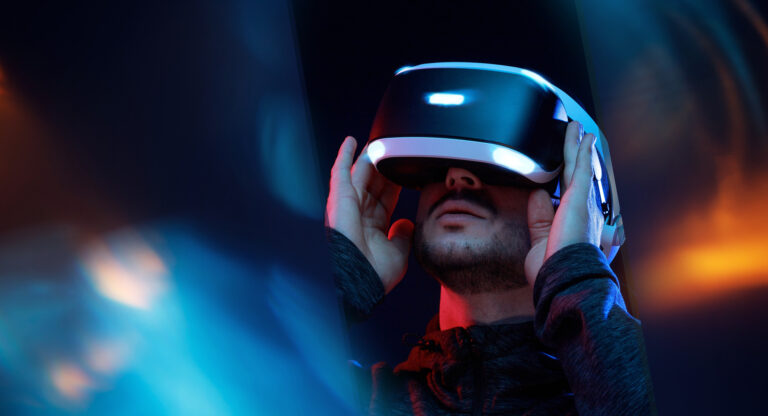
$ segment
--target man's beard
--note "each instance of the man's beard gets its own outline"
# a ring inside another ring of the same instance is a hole
[[[499,232],[494,233],[489,242],[479,245],[474,245],[468,242],[462,243],[451,243],[442,247],[424,240],[423,223],[416,224],[415,232],[415,256],[424,269],[444,286],[459,294],[474,294],[488,292],[496,292],[519,288],[528,285],[524,269],[525,258],[530,248],[530,238],[527,223],[507,221]]]

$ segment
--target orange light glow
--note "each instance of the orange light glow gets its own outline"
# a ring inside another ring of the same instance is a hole
[[[763,278],[759,275],[768,271],[768,242],[762,241],[741,242],[737,241],[722,241],[709,245],[694,246],[687,248],[680,253],[681,267],[688,270],[694,275],[699,276],[699,280],[715,280],[732,275],[743,276],[746,284],[752,279],[745,279],[751,276],[758,284]]]
[[[0,67],[0,95],[4,95],[5,93],[5,76],[2,67]]]
[[[734,158],[725,161],[718,191],[708,206],[688,214],[660,236],[660,244],[653,257],[641,262],[639,269],[641,277],[638,281],[644,297],[652,309],[661,310],[685,305],[736,290],[768,285],[768,222],[764,219],[768,211],[768,172],[748,179],[740,174]]]
[[[145,243],[136,237],[131,237],[121,241],[114,250],[103,242],[94,243],[87,249],[84,262],[89,275],[97,291],[106,297],[115,301],[135,308],[147,310],[151,308],[153,304],[167,289],[166,275],[167,271],[165,265],[158,255]]]

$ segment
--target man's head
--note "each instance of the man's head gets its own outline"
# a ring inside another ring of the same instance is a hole
[[[415,254],[422,267],[443,285],[457,293],[468,294],[500,291],[522,287],[527,284],[524,272],[525,258],[530,248],[530,240],[527,223],[527,206],[530,189],[485,184],[469,170],[454,167],[447,170],[444,182],[428,184],[422,188],[416,219],[415,242]]]

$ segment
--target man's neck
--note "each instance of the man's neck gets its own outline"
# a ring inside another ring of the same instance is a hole
[[[454,292],[442,285],[439,313],[440,330],[444,330],[456,327],[467,327],[473,325],[487,325],[528,321],[533,320],[535,309],[533,303],[533,288],[529,286],[500,292],[493,292],[465,295]]]

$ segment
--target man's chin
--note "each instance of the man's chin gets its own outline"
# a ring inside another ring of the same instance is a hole
[[[476,234],[476,230],[469,229],[465,227],[460,227],[456,229],[445,229],[442,227],[427,227],[420,229],[417,226],[416,242],[417,246],[416,251],[423,250],[432,264],[437,263],[443,266],[453,265],[457,266],[474,261],[476,261],[477,254],[482,252],[489,244],[488,237],[484,238]]]
[[[463,237],[443,236],[445,237],[422,241],[416,248],[417,252],[417,259],[426,270],[431,271],[442,271],[466,269],[474,269],[480,260],[487,260],[485,256],[488,252],[490,247],[488,243],[481,240]]]
[[[465,227],[446,227],[424,236],[424,242],[435,247],[441,246],[452,247],[463,246],[474,247],[490,243],[490,236],[486,235],[478,230]]]
[[[513,289],[527,285],[523,267],[525,256],[530,248],[527,229],[521,225],[509,223],[502,229],[488,235],[488,229],[480,230],[482,235],[473,234],[474,228],[452,232],[444,230],[436,230],[417,223],[414,238],[414,246],[416,259],[425,270],[442,284],[458,293],[477,293]]]
[[[466,267],[470,266],[477,261],[477,256],[476,252],[465,246],[464,247],[451,244],[444,245],[439,245],[431,246],[430,256],[433,263],[438,264],[443,267],[456,268]]]

